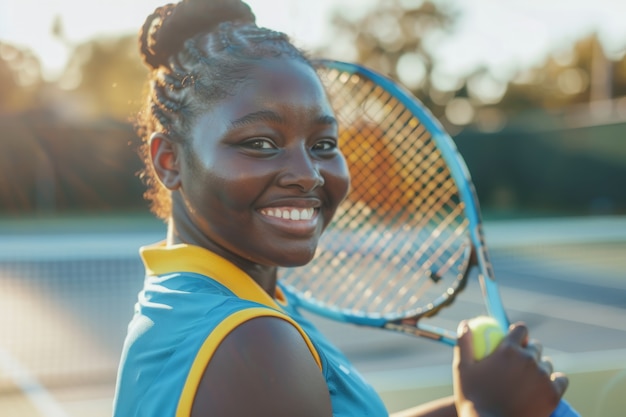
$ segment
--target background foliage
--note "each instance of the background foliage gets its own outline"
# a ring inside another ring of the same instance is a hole
[[[317,55],[359,61],[402,81],[430,109],[453,136],[472,173],[484,209],[491,214],[626,214],[626,102],[626,59],[623,55],[607,57],[597,36],[593,34],[551,54],[539,67],[521,68],[507,80],[482,67],[459,77],[441,73],[434,52],[441,35],[454,31],[457,18],[454,11],[427,1],[410,8],[401,0],[392,0],[380,3],[368,13],[354,18],[338,13],[332,21],[338,42],[313,52]],[[72,55],[61,77],[52,81],[43,78],[38,60],[30,51],[0,42],[0,213],[11,215],[54,214],[67,212],[146,211],[147,207],[141,196],[143,187],[136,174],[141,164],[134,151],[138,143],[131,121],[141,102],[147,73],[139,60],[135,35],[69,45]],[[52,34],[63,40],[62,22],[58,22]]]

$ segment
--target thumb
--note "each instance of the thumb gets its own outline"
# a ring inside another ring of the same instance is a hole
[[[467,320],[464,320],[459,323],[457,330],[457,344],[455,348],[454,364],[457,368],[467,364],[471,364],[475,362],[474,356],[473,337],[472,333],[470,330]]]

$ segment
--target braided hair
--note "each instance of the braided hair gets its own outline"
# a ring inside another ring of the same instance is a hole
[[[150,201],[152,213],[163,219],[167,219],[171,213],[171,193],[160,183],[152,166],[148,142],[151,134],[158,131],[167,133],[172,140],[181,142],[185,147],[185,139],[194,120],[201,112],[221,98],[228,96],[246,76],[246,71],[257,60],[269,57],[288,56],[309,63],[304,53],[293,45],[285,34],[256,26],[255,17],[248,5],[240,0],[183,0],[178,3],[165,5],[156,9],[146,20],[139,33],[139,46],[142,59],[150,71],[148,91],[145,102],[137,117],[136,126],[142,141],[139,152],[145,164],[140,176],[148,188],[143,196]]]

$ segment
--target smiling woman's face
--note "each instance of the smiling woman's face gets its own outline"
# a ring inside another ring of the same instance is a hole
[[[349,176],[346,163],[338,148],[337,122],[320,81],[312,68],[303,62],[288,58],[259,60],[236,93],[220,101],[210,110],[199,117],[191,131],[184,157],[180,159],[180,179],[179,196],[185,204],[174,204],[174,217],[187,220],[191,235],[201,236],[203,241],[190,243],[205,246],[236,263],[245,262],[273,266],[293,266],[305,264],[312,259],[320,236],[349,190]]]

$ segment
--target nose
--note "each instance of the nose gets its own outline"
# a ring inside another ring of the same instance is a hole
[[[319,162],[310,153],[306,146],[297,146],[293,149],[288,150],[284,163],[283,168],[278,180],[279,185],[286,187],[297,187],[303,192],[310,192],[324,185],[324,178],[321,173],[319,167]]]

